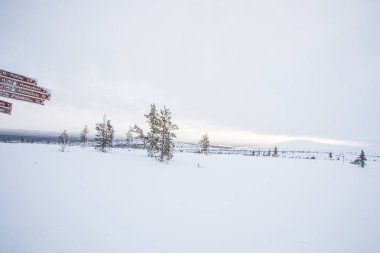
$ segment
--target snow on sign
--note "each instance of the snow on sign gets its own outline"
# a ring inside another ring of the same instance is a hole
[[[12,103],[11,103],[4,101],[0,100],[0,113],[2,113],[11,114],[12,108]]]
[[[19,87],[24,89],[46,94],[50,99],[51,92],[49,89],[34,85],[32,85],[17,81],[4,77],[0,76],[0,83],[5,84],[7,84]]]
[[[7,71],[0,69],[0,96],[8,98],[32,103],[37,104],[44,105],[45,100],[50,100],[51,96],[51,92],[49,89],[38,86],[37,80],[26,76]],[[8,102],[2,101],[0,99],[0,112],[3,113],[11,114],[12,108],[12,104]]]
[[[0,107],[9,108],[11,108],[12,107],[12,103],[11,103],[4,101],[0,100]]]
[[[7,71],[3,70],[0,69],[0,75],[11,78],[17,80],[25,82],[32,84],[37,85],[37,80],[32,78],[21,75]]]
[[[24,95],[43,99],[50,100],[50,94],[38,93],[28,90],[15,87],[16,86],[0,83],[0,91],[8,91],[13,92]]]
[[[44,100],[42,99],[35,98],[22,95],[20,95],[16,93],[11,92],[3,91],[0,90],[0,96],[8,98],[10,98],[22,101],[44,105]]]
[[[10,108],[4,108],[0,107],[0,113],[1,113],[9,114],[10,116],[12,109]]]

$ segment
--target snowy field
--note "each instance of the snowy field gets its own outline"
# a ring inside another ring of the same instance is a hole
[[[380,162],[369,161],[367,167],[361,168],[341,161],[288,159],[268,157],[256,157],[232,155],[205,155],[176,152],[173,163],[163,164],[146,157],[145,151],[114,150],[107,154],[71,146],[66,153],[59,152],[57,145],[0,144],[1,163],[0,176],[0,252],[46,253],[73,252],[189,253],[294,252],[380,252]]]

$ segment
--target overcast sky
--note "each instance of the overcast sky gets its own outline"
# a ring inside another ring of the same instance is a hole
[[[52,89],[52,99],[43,106],[3,98],[13,104],[13,115],[0,114],[0,129],[22,129],[79,132],[87,123],[94,134],[95,123],[106,113],[120,136],[127,131],[129,125],[146,123],[143,115],[154,101],[159,108],[165,105],[171,109],[174,122],[179,125],[178,137],[182,140],[197,140],[208,131],[211,141],[223,143],[261,144],[300,139],[346,144],[380,143],[380,0],[258,1],[240,0],[220,1],[147,1],[143,0],[127,1],[33,1],[2,0],[0,8],[0,68],[37,78],[40,86]]]

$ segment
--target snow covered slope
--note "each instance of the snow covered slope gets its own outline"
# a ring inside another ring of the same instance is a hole
[[[0,172],[0,252],[50,252],[106,252],[161,253],[260,252],[380,252],[380,162],[369,161],[368,167],[362,168],[341,161],[288,159],[269,157],[214,155],[209,156],[187,153],[176,153],[173,162],[169,164],[161,164],[147,157],[144,151],[114,150],[107,154],[71,146],[69,152],[61,153],[56,145],[16,144],[0,144],[1,163]]]

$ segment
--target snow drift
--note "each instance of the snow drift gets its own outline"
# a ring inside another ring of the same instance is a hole
[[[380,167],[378,162],[369,161],[367,167],[362,168],[340,161],[316,160],[305,160],[227,155],[206,155],[183,153],[176,153],[173,162],[165,165],[147,157],[144,151],[114,150],[107,154],[72,146],[68,152],[59,152],[56,145],[10,144],[0,144],[1,161],[0,182],[0,252],[144,252],[148,253],[241,252],[380,252]]]

